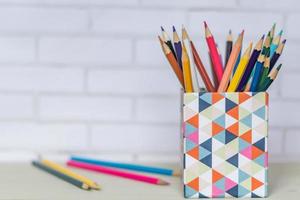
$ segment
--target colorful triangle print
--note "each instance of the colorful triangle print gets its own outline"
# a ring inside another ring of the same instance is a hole
[[[210,93],[202,92],[200,93],[184,93],[183,116],[184,158],[184,186],[185,197],[190,198],[202,198],[245,197],[249,198],[254,197],[266,197],[267,191],[267,187],[268,151],[267,146],[268,132],[268,95],[264,92],[254,93],[250,92],[230,93]]]
[[[214,136],[218,134],[219,133],[224,130],[224,127],[223,127],[218,124],[214,122],[212,122],[212,135]]]
[[[238,105],[229,99],[227,97],[225,100],[225,104],[226,108],[225,106],[226,112],[227,112],[237,106]]]
[[[198,177],[196,178],[195,179],[188,183],[187,184],[188,186],[196,191],[200,190],[199,189],[199,178]]]
[[[224,96],[223,95],[218,93],[214,93],[212,96],[212,103],[214,104],[223,99],[224,99]]]
[[[198,123],[199,119],[198,118],[198,114],[195,115],[186,121],[189,123],[189,124],[197,128],[198,127]]]
[[[240,92],[242,93],[239,93],[239,104],[240,104],[251,98],[252,97],[248,94],[244,92]]]

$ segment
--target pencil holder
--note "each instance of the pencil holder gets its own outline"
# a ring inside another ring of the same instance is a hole
[[[198,93],[183,93],[183,124],[182,129],[183,133],[184,167],[183,177],[184,185],[184,194],[186,198],[213,198],[236,197],[266,197],[268,184],[267,180],[268,158],[267,144],[268,132],[268,93],[264,92],[253,93],[249,92],[225,93],[215,93],[202,92]]]

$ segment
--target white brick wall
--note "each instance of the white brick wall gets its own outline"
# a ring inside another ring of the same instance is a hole
[[[245,42],[256,40],[272,26],[273,22],[277,22],[277,28],[284,28],[284,37],[288,39],[287,45],[280,62],[284,63],[282,70],[270,91],[270,161],[300,160],[300,146],[298,145],[300,125],[299,117],[300,107],[300,96],[296,86],[300,77],[300,72],[298,64],[300,48],[300,33],[299,29],[300,3],[296,0],[184,0],[17,0],[0,0],[0,161],[21,161],[31,159],[40,153],[64,157],[70,153],[83,153],[112,159],[148,161],[177,161],[180,147],[179,136],[179,84],[162,53],[157,40],[161,24],[171,33],[171,26],[176,25],[178,31],[185,25],[194,41],[206,67],[209,68],[206,43],[203,39],[203,19],[208,22],[222,52],[224,52],[224,40],[229,29],[233,30],[235,36],[245,28]]]

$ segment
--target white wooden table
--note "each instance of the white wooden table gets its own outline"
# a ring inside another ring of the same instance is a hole
[[[142,183],[129,180],[101,174],[74,169],[74,170],[95,180],[101,185],[102,189],[101,191],[84,191],[56,178],[33,167],[29,164],[0,164],[0,199],[27,200],[77,200],[81,199],[86,200],[167,200],[176,200],[183,199],[182,187],[180,178],[176,177],[160,176],[172,184],[168,186],[159,186]],[[300,164],[271,164],[269,174],[270,189],[269,187],[270,195],[269,200],[296,200],[300,199]]]

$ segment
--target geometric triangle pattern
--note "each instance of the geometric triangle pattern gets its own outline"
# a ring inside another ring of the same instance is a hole
[[[261,92],[213,93],[203,92],[198,93],[184,93],[183,100],[183,120],[182,129],[183,133],[184,163],[183,180],[184,178],[184,196],[187,198],[228,198],[238,197],[255,198],[267,196],[268,147],[267,143],[268,139],[268,93]]]

